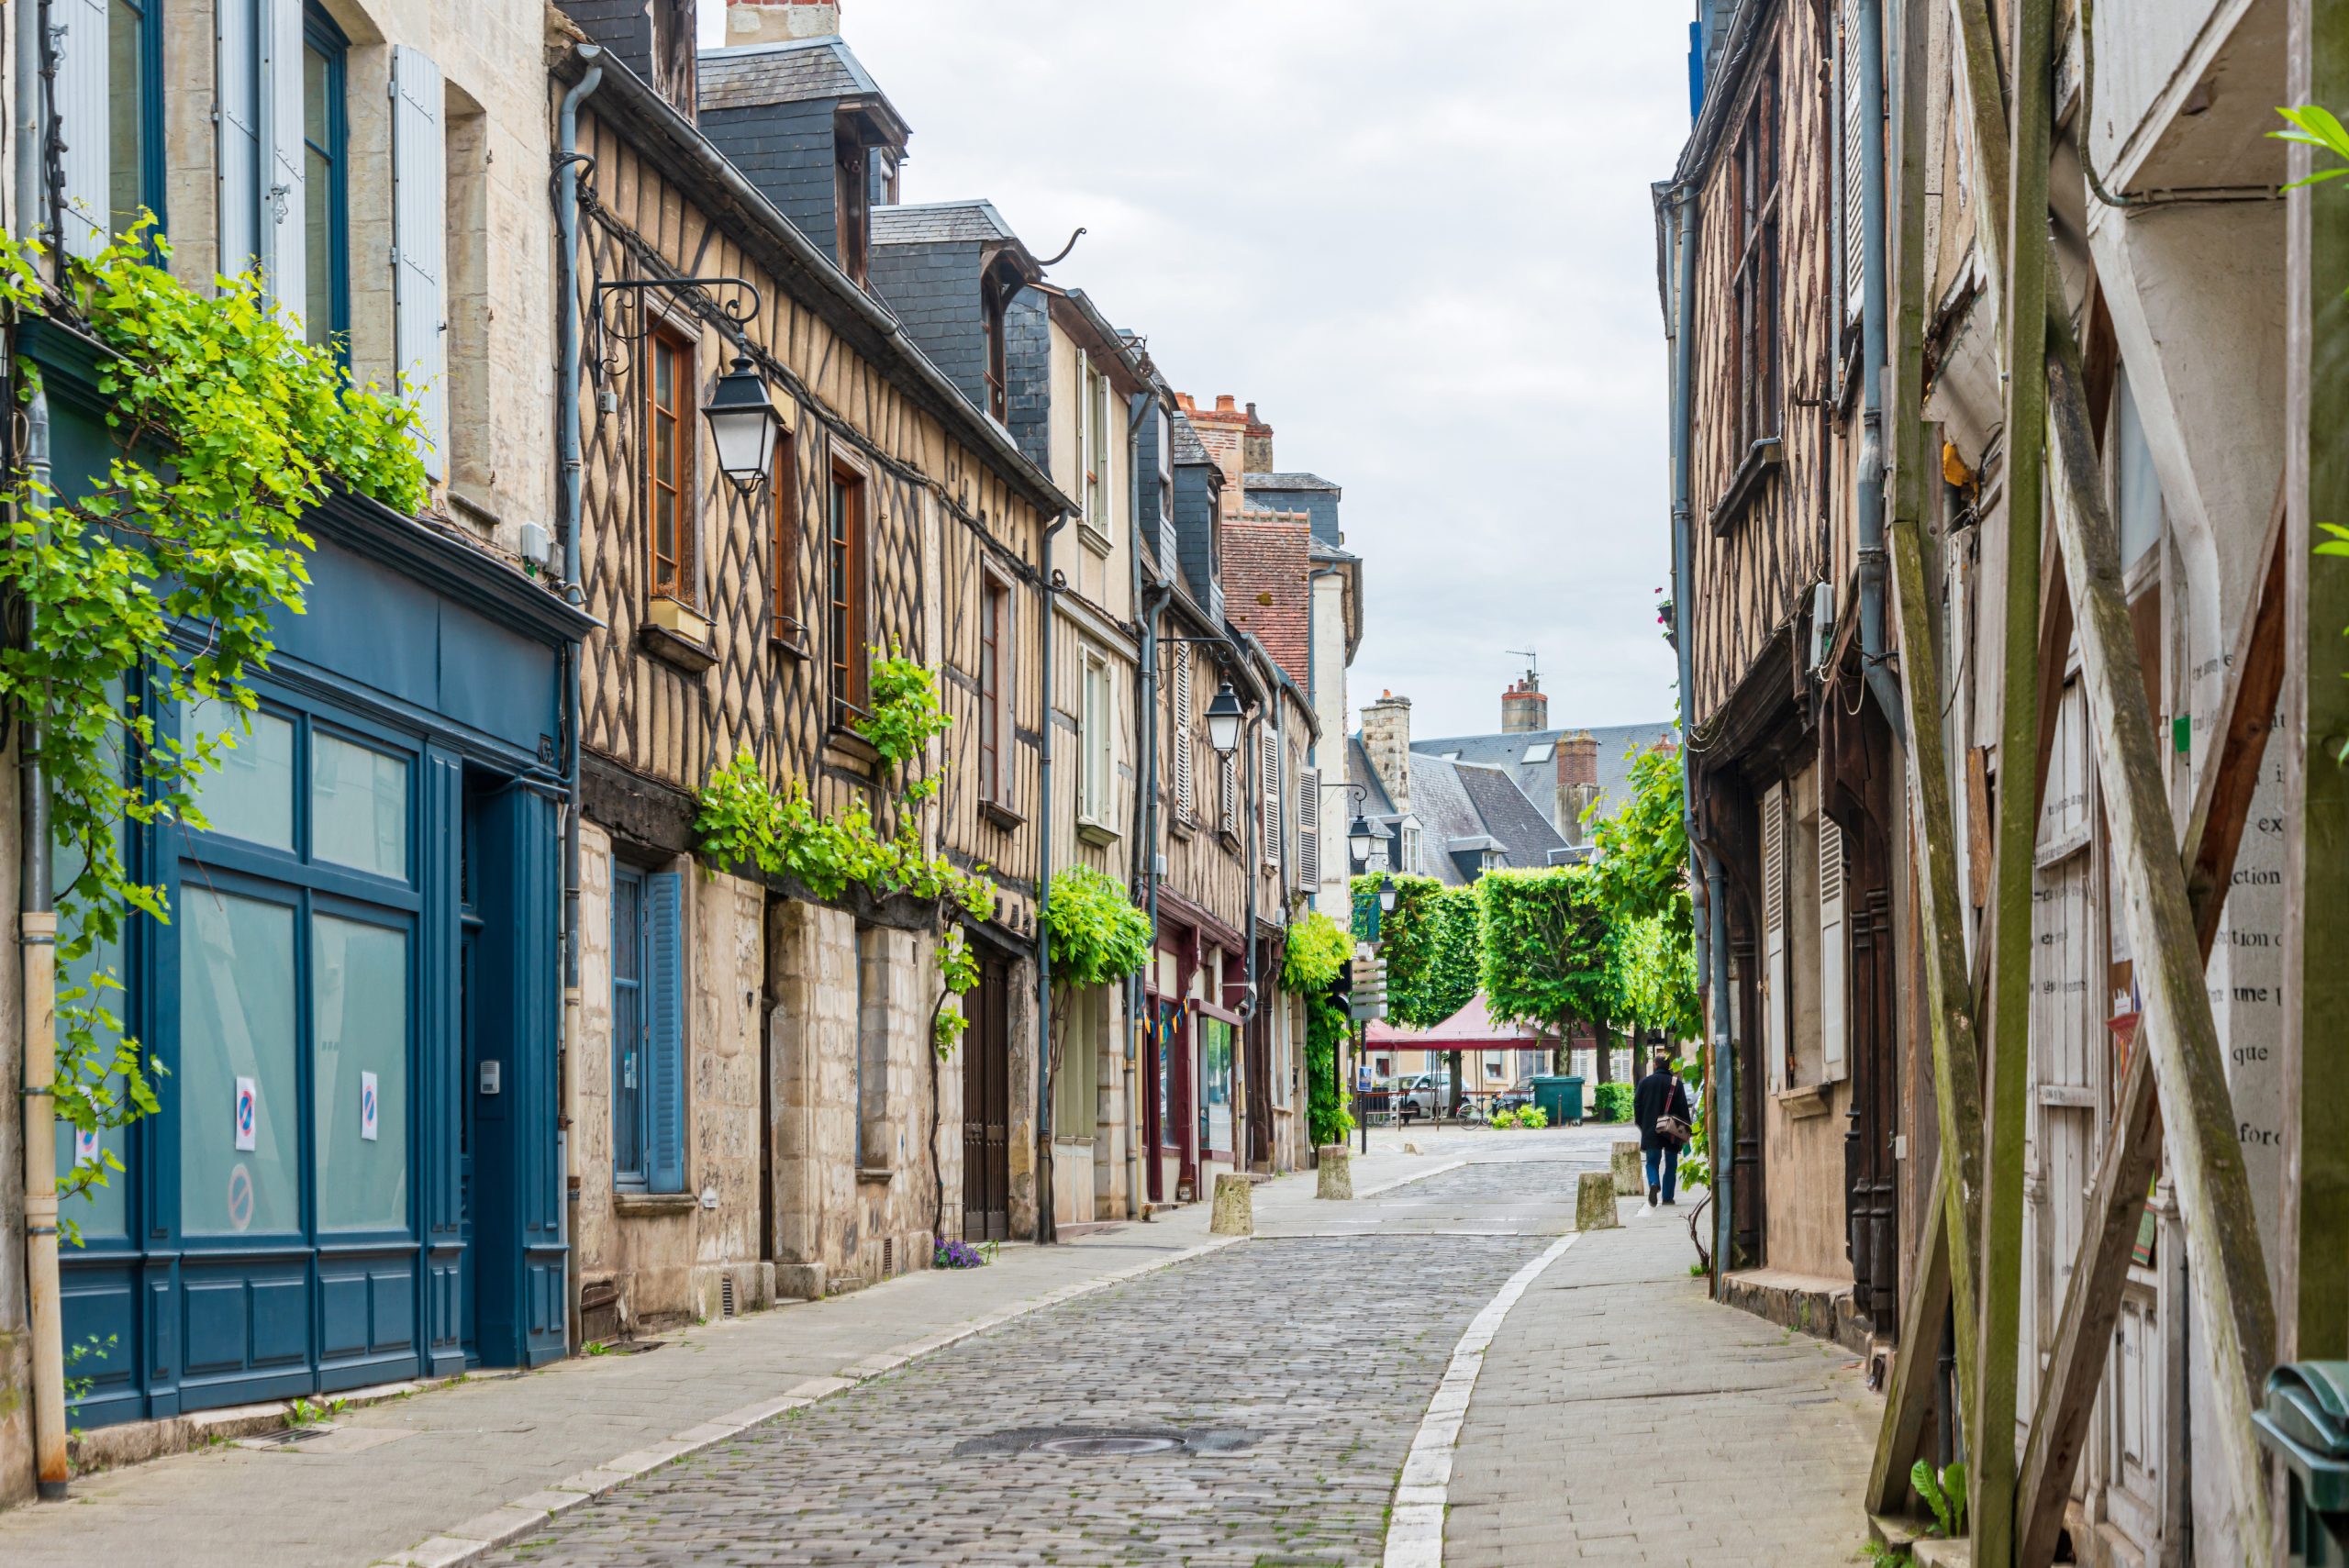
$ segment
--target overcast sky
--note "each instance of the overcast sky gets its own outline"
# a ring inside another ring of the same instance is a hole
[[[1648,183],[1667,173],[1687,128],[1687,4],[1631,0],[842,0],[843,34],[912,128],[904,200],[991,199],[1038,256],[1052,255],[1080,224],[1089,231],[1052,280],[1085,289],[1121,328],[1143,333],[1169,382],[1208,405],[1220,392],[1254,401],[1275,430],[1276,462],[1341,483],[1347,546],[1366,559],[1364,634],[1349,687],[1355,706],[1388,689],[1413,699],[1415,733],[1428,736],[1497,729],[1500,691],[1535,649],[1553,726],[1603,725],[1670,717],[1674,664],[1653,617],[1669,569],[1666,379]]]

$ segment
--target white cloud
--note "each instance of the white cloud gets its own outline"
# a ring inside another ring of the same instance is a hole
[[[1121,326],[1144,333],[1169,379],[1204,400],[1226,392],[1254,402],[1275,428],[1279,462],[1341,481],[1349,547],[1366,557],[1367,605],[1355,692],[1408,694],[1422,734],[1495,728],[1514,648],[1538,648],[1553,724],[1631,723],[1671,713],[1672,661],[1653,625],[1653,590],[1668,577],[1667,402],[1648,182],[1667,174],[1687,128],[1687,7],[1651,0],[842,0],[846,38],[913,128],[906,199],[991,198],[1037,252],[1050,255],[1079,224],[1090,230],[1053,278],[1086,289]]]

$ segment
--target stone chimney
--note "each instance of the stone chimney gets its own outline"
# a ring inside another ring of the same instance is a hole
[[[1246,403],[1247,424],[1243,436],[1243,468],[1247,473],[1266,473],[1275,472],[1273,450],[1274,428],[1259,417],[1255,402]]]
[[[1409,699],[1383,692],[1380,700],[1364,706],[1361,714],[1361,737],[1364,750],[1373,770],[1398,812],[1409,812],[1410,774],[1409,753],[1411,726]]]
[[[1598,794],[1597,759],[1598,743],[1586,729],[1559,738],[1554,753],[1557,805],[1557,828],[1569,843],[1577,845],[1589,841],[1589,831],[1582,818]]]
[[[1504,692],[1502,702],[1502,732],[1508,734],[1524,733],[1547,729],[1547,698],[1539,687],[1537,676],[1530,671]]]
[[[836,36],[841,32],[839,0],[727,0],[725,44],[729,47],[777,43],[814,38]]]

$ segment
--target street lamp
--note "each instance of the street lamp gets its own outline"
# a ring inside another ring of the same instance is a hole
[[[1378,901],[1381,912],[1391,913],[1397,908],[1397,888],[1391,874],[1382,873],[1378,890]]]
[[[1353,862],[1366,867],[1369,859],[1378,844],[1379,835],[1364,816],[1358,815],[1353,820],[1348,836],[1348,847]]]
[[[748,355],[737,355],[731,369],[719,378],[703,411],[711,429],[721,472],[744,497],[754,496],[770,473],[775,437],[782,423],[762,376]]]
[[[1205,711],[1210,743],[1220,756],[1230,758],[1237,749],[1243,715],[1241,706],[1230,683],[1227,681],[1221,684],[1218,692]]]

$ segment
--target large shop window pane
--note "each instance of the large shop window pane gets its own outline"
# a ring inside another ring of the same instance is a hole
[[[1233,1151],[1232,1102],[1233,1050],[1231,1026],[1220,1019],[1204,1018],[1201,1054],[1202,1129],[1206,1149],[1227,1153]]]
[[[183,1232],[191,1237],[298,1232],[300,1229],[293,909],[199,887],[190,879],[181,901],[181,1058],[176,1073],[161,1085],[165,1099],[176,1099],[180,1124]]]
[[[311,781],[313,859],[404,881],[408,877],[408,763],[402,759],[313,729]]]
[[[206,699],[185,709],[186,735],[227,736],[217,754],[217,765],[197,776],[193,790],[195,807],[213,832],[274,849],[294,850],[293,782],[295,731],[291,721],[262,711],[250,714],[250,733],[245,732],[240,713],[233,705]]]
[[[312,920],[313,1088],[318,1228],[321,1231],[404,1229],[407,1228],[408,942],[402,930],[318,914]]]

